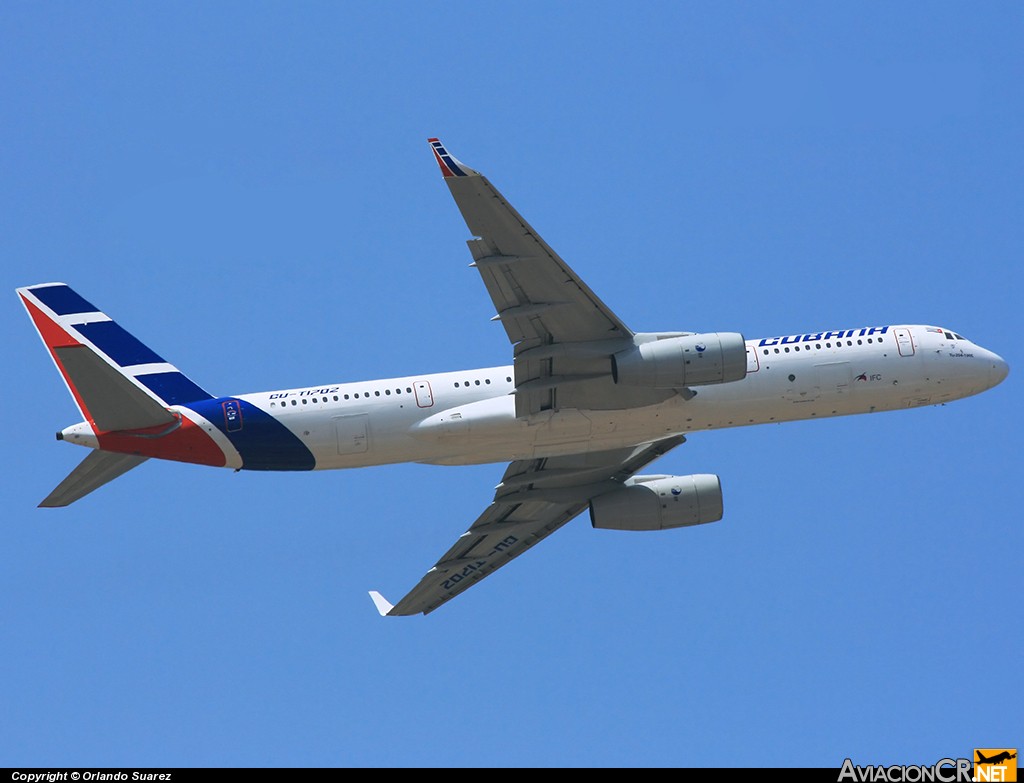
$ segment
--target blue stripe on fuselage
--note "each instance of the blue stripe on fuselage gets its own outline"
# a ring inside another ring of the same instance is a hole
[[[315,457],[300,439],[274,417],[248,402],[234,398],[217,398],[190,403],[186,406],[208,420],[226,436],[239,453],[243,462],[242,468],[250,470],[312,470],[315,466]],[[233,422],[230,432],[225,418],[224,403],[230,401],[241,408],[241,427]]]

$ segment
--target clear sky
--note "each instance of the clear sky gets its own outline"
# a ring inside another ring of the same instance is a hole
[[[0,267],[8,299],[1,311],[6,390],[0,542],[0,765],[84,765],[437,767],[614,766],[827,766],[931,762],[981,747],[1024,746],[1021,597],[1021,343],[1024,15],[1020,3],[340,3],[4,3],[0,7]],[[425,141],[436,134],[467,164],[483,172],[614,311],[635,330],[737,331],[756,337],[892,323],[939,323],[1006,357],[1012,373],[997,389],[944,407],[699,434],[656,464],[656,473],[719,473],[725,493],[725,519],[707,527],[648,534],[593,531],[584,516],[429,617],[379,618],[366,590],[401,598],[488,503],[504,467],[399,466],[312,474],[258,474],[152,461],[65,510],[35,506],[86,454],[53,436],[79,416],[13,291],[19,285],[64,280],[207,389],[225,394],[505,364],[512,354],[463,241],[469,236]]]

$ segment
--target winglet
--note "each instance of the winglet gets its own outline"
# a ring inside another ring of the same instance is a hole
[[[376,608],[381,616],[387,616],[389,612],[393,609],[393,605],[389,602],[377,591],[369,591],[369,595],[373,601]]]
[[[431,147],[437,161],[445,178],[456,177],[464,177],[472,175],[477,175],[478,173],[466,166],[448,153],[442,142],[437,138],[431,138],[427,140]]]

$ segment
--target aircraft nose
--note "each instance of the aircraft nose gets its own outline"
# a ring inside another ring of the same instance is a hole
[[[992,362],[990,372],[990,382],[993,387],[999,384],[1008,376],[1009,368],[1006,361],[996,354],[992,354]]]

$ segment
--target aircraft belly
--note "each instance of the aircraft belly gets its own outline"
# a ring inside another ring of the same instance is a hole
[[[527,430],[527,435],[536,449],[543,449],[547,447],[560,447],[575,446],[584,451],[591,438],[591,420],[581,410],[568,409],[556,412],[546,411],[542,414],[531,417]]]

